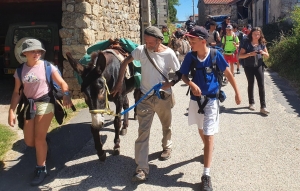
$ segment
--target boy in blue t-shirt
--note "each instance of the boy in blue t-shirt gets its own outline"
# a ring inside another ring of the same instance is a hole
[[[211,49],[207,47],[207,40],[209,35],[205,27],[195,26],[187,35],[193,52],[196,52],[197,56],[196,56],[190,51],[186,56],[181,66],[180,71],[182,74],[182,79],[186,84],[190,86],[191,98],[189,105],[188,121],[189,125],[197,124],[200,136],[204,144],[204,171],[201,178],[204,191],[211,191],[212,189],[211,180],[209,175],[212,158],[213,147],[214,143],[214,133],[218,133],[219,119],[219,103],[216,95],[219,90],[219,85],[217,77],[211,69],[212,64],[210,54]],[[226,61],[221,53],[217,51],[216,54],[216,64],[221,71],[223,71],[228,80],[231,84],[235,92],[235,100],[238,105],[241,103],[241,97],[235,80]],[[195,75],[191,81],[188,77],[189,73],[191,69],[191,65],[195,60],[196,64],[196,68]],[[201,103],[206,102],[203,100],[208,100],[203,110],[205,114],[198,113],[199,107],[197,100],[197,96]]]

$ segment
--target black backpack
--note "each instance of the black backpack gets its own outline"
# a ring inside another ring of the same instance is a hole
[[[217,78],[218,83],[219,85],[219,89],[217,93],[217,94],[210,95],[206,95],[204,96],[205,98],[204,102],[201,104],[200,97],[198,96],[196,96],[197,101],[199,108],[198,113],[204,114],[204,110],[203,110],[206,105],[208,101],[208,98],[217,98],[222,102],[226,99],[226,95],[225,95],[224,91],[221,90],[224,73],[221,71],[216,63],[216,57],[218,49],[210,48],[211,67],[210,65],[210,67],[212,71]],[[198,60],[192,59],[193,61],[191,65],[190,72],[193,79],[197,70],[202,70],[204,74],[206,72],[206,68],[198,68],[196,67],[197,61]],[[192,55],[197,58],[197,52],[192,52]],[[206,78],[203,79],[206,81]],[[191,92],[190,92],[191,94],[193,93]]]

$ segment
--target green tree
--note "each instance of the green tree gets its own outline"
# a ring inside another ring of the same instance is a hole
[[[179,0],[168,0],[168,4],[169,18],[170,22],[174,22],[178,20],[176,16],[177,15],[177,11],[175,7],[175,5],[177,6],[181,5],[179,4]]]

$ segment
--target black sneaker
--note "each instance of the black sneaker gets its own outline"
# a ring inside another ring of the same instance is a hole
[[[34,177],[32,181],[31,182],[31,186],[36,186],[43,182],[47,175],[47,171],[45,166],[43,167],[36,167],[35,171],[34,172]]]
[[[238,68],[236,73],[239,74],[240,74],[240,70]]]
[[[213,191],[211,180],[210,176],[204,175],[201,177],[202,185],[202,191]]]

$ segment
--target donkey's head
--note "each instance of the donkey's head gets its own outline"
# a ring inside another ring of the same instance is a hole
[[[66,55],[71,66],[81,77],[83,81],[81,85],[81,90],[84,94],[85,101],[88,106],[90,111],[104,109],[106,105],[107,101],[106,92],[108,91],[106,88],[106,81],[103,74],[107,64],[107,60],[105,56],[102,52],[98,52],[92,53],[91,58],[91,62],[86,66],[81,64],[73,58],[69,51]],[[101,128],[104,122],[104,118],[103,114],[97,113],[91,113],[92,119],[92,126],[95,128]]]

